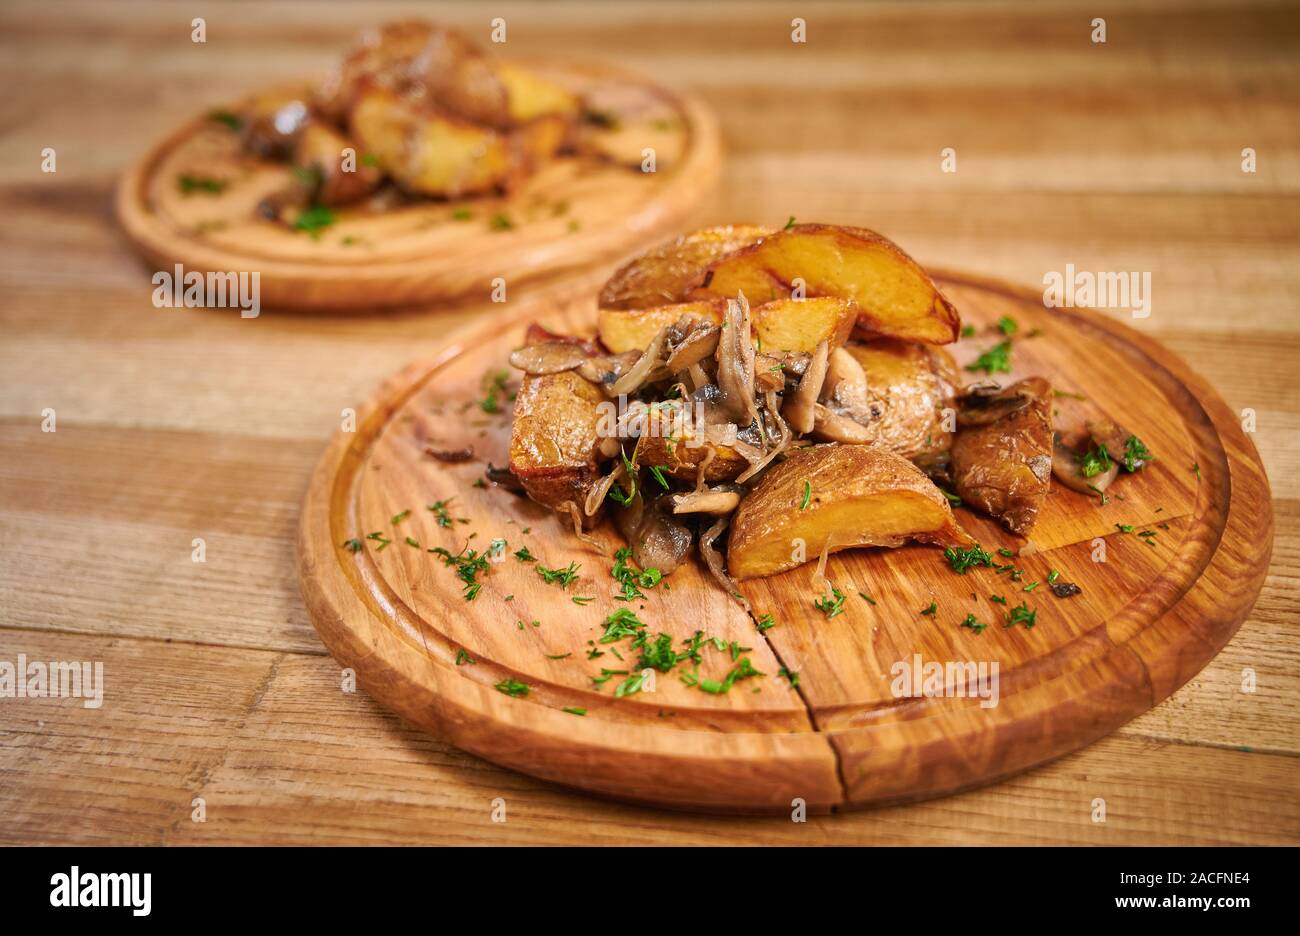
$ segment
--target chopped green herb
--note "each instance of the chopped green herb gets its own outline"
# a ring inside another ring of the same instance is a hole
[[[1098,445],[1078,456],[1078,461],[1081,471],[1085,478],[1090,478],[1109,471],[1111,462],[1107,449],[1103,446]]]
[[[924,616],[935,616],[937,612],[937,600],[933,600],[927,608],[921,610],[919,613]]]
[[[548,569],[540,565],[536,566],[535,570],[547,584],[559,582],[564,590],[577,576],[577,571],[581,566],[572,561],[567,568]]]
[[[1015,319],[1008,316],[1002,316],[998,321],[996,325],[997,329],[1005,336],[1012,336],[1018,331],[1018,324]]]
[[[509,377],[509,372],[503,369],[485,374],[482,383],[484,388],[485,396],[478,404],[481,410],[486,413],[493,414],[500,412],[499,396],[509,396],[506,384]]]
[[[529,685],[513,679],[507,679],[495,684],[494,688],[506,695],[516,698],[527,696],[529,692]]]
[[[363,545],[360,539],[356,538],[352,538],[344,541],[341,545],[349,550],[355,554],[361,550]]]
[[[959,549],[955,547],[946,547],[944,555],[954,572],[964,575],[971,567],[982,565],[987,566],[992,566],[992,556],[977,543],[966,549]]]
[[[243,128],[243,120],[237,115],[231,112],[223,110],[215,110],[209,113],[209,118],[215,122],[221,123],[230,129],[238,131]]]
[[[228,183],[218,179],[197,177],[183,174],[178,179],[178,185],[181,192],[186,195],[201,192],[209,194],[219,194],[227,187]]]
[[[1060,575],[1059,570],[1053,569],[1049,571],[1047,578],[1048,585],[1056,582]]]
[[[1010,373],[1011,369],[1010,361],[1011,341],[1003,341],[980,355],[973,363],[966,366],[966,371],[983,371],[986,375],[998,372]]]
[[[585,716],[587,713],[587,709],[579,707],[564,707],[561,711],[577,716]]]
[[[877,602],[872,598],[864,592],[859,591],[859,596],[871,605],[876,607]]]
[[[535,556],[533,556],[527,547],[523,547],[513,553],[520,562],[528,562],[537,561]]]
[[[992,594],[994,595],[990,595],[990,602],[997,603],[1003,605],[1007,605],[1007,599],[1000,595]]]
[[[976,634],[981,633],[987,626],[987,624],[978,622],[973,613],[968,613],[965,618],[961,623],[961,627],[972,629]]]
[[[447,528],[453,526],[453,519],[450,515],[447,506],[454,498],[438,501],[431,505],[427,505],[427,509],[435,514],[436,523],[440,527]]]
[[[825,614],[827,619],[832,618],[843,612],[843,607],[845,599],[845,595],[832,585],[831,594],[813,601],[814,606]]]
[[[764,633],[776,625],[773,614],[767,613],[755,623],[759,633]]]
[[[473,213],[469,208],[463,207],[459,207],[452,212],[451,217],[454,221],[462,222],[471,220],[473,217]]]
[[[791,687],[796,688],[800,683],[800,679],[798,671],[791,671],[782,666],[778,671],[778,676],[785,678],[789,681]]]
[[[495,231],[503,231],[513,229],[515,225],[509,217],[503,213],[498,213],[489,218],[489,229]]]
[[[1031,592],[1035,590],[1041,584],[1036,581],[1025,586],[1021,591],[1027,592]]]
[[[1137,471],[1147,462],[1153,461],[1154,457],[1137,436],[1131,435],[1126,439],[1123,463],[1126,471],[1131,473]]]
[[[324,229],[336,223],[336,217],[333,211],[325,205],[316,204],[299,214],[293,225],[295,230],[306,232],[314,238],[318,238]]]
[[[1002,547],[997,550],[998,554],[1004,557],[1015,557],[1015,552],[1005,547]]]
[[[1027,628],[1031,628],[1035,625],[1036,611],[1031,611],[1023,601],[1020,605],[1010,611],[1007,616],[1007,621],[1004,627],[1011,627],[1018,623],[1022,623]]]
[[[1116,528],[1123,533],[1129,534],[1133,533],[1134,529],[1133,525],[1127,524],[1115,524]]]
[[[408,536],[405,539],[406,544],[412,547],[417,548],[421,548],[421,544],[414,537]]]
[[[806,509],[810,503],[812,491],[810,482],[807,480],[804,481],[804,490],[800,508],[802,510]]]
[[[571,599],[573,603],[583,606],[594,600],[594,596],[573,596]]]
[[[391,525],[395,526],[408,517],[411,511],[409,509],[401,512],[393,516],[390,520]]]
[[[475,664],[476,662],[463,648],[459,648],[455,660],[455,665],[460,666],[466,664]]]
[[[791,215],[788,220],[783,229],[787,231],[791,229],[795,226],[796,221],[795,216]]]
[[[964,338],[974,336],[976,332],[975,326],[970,325],[966,325],[962,327],[960,335]]]
[[[380,543],[376,551],[382,551],[385,547],[391,543],[391,540],[387,539],[382,532],[375,532],[367,534],[366,538]]]
[[[661,466],[651,466],[649,469],[654,478],[663,490],[668,490],[670,486],[663,472],[667,465]]]

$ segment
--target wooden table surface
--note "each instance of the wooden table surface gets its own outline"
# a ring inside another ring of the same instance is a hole
[[[5,3],[0,19],[0,203],[0,658],[104,662],[105,704],[90,710],[75,699],[0,699],[0,841],[121,843],[1300,843],[1300,394],[1293,388],[1300,335],[1300,10],[1293,4],[1222,2],[841,5],[736,3],[436,5],[445,18],[485,38],[491,15],[508,19],[508,52],[604,59],[697,91],[719,112],[728,149],[723,182],[700,222],[814,220],[863,224],[891,235],[926,263],[1040,285],[1047,270],[1150,271],[1153,313],[1134,324],[1186,358],[1237,409],[1255,411],[1255,440],[1271,478],[1277,529],[1272,569],[1253,613],[1216,661],[1169,700],[1091,748],[995,786],[933,802],[795,821],[665,813],[593,800],[490,765],[403,725],[360,693],[341,692],[339,666],[324,652],[298,596],[293,553],[298,511],[308,474],[341,415],[390,373],[490,304],[374,315],[237,314],[153,308],[149,269],[128,250],[110,212],[112,185],[130,161],[179,120],[265,83],[319,72],[362,25],[417,9],[386,4],[237,4],[211,1],[201,10],[164,3]],[[208,43],[190,42],[190,18],[206,16]],[[790,16],[807,19],[807,44],[790,42]],[[1106,18],[1107,43],[1091,43],[1092,18]],[[56,149],[57,173],[41,173],[43,148]],[[940,171],[943,148],[957,151],[957,172]],[[1257,151],[1257,172],[1241,171],[1244,147]],[[507,822],[492,821],[493,799],[505,798]],[[206,563],[191,561],[194,538],[206,541]],[[41,432],[44,410],[55,410],[57,432]],[[1093,822],[1094,799],[1106,800],[1106,822]],[[1254,671],[1257,691],[1242,692],[1244,670]]]

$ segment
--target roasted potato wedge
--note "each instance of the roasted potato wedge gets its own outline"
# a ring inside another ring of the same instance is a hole
[[[866,373],[869,400],[874,417],[866,426],[872,443],[921,464],[927,464],[951,446],[952,432],[945,429],[944,409],[956,410],[956,391],[960,381],[955,362],[947,351],[938,347],[892,340],[881,340],[866,344],[850,343],[845,350],[855,358]]]
[[[750,225],[731,225],[703,229],[684,235],[638,256],[616,271],[606,283],[599,296],[599,307],[607,309],[641,309],[681,302],[702,280],[706,267],[716,259],[755,242],[768,233],[768,229]],[[735,298],[735,293],[721,298]]]
[[[435,111],[417,109],[392,92],[376,87],[361,94],[351,112],[351,131],[362,152],[373,157],[382,171],[406,190],[424,195],[454,197],[491,191],[506,184],[516,166],[507,138],[493,130]]]
[[[780,351],[811,353],[821,341],[826,341],[831,350],[847,342],[858,313],[855,303],[835,297],[820,297],[802,300],[782,299],[756,306],[751,311],[754,332],[761,352]]]
[[[900,456],[869,445],[823,445],[794,451],[785,461],[771,468],[742,502],[733,519],[728,550],[728,567],[733,578],[740,580],[775,574],[816,558],[825,549],[831,552],[862,546],[897,546],[909,540],[935,543],[945,546],[968,546],[974,541],[957,525],[946,498],[920,470]]]
[[[515,399],[510,451],[510,468],[531,498],[546,506],[558,509],[571,502],[580,509],[598,476],[599,406],[605,397],[598,387],[570,370],[554,374],[525,376]]]
[[[510,116],[515,123],[523,124],[543,116],[561,116],[575,122],[580,110],[580,101],[576,95],[559,85],[545,79],[530,70],[516,64],[505,61],[496,63],[496,73],[506,90]]]
[[[1051,387],[1045,379],[1028,378],[992,394],[969,394],[958,411],[958,429],[951,450],[951,471],[957,493],[967,503],[1001,520],[1011,531],[1026,536],[1034,525],[1050,486],[1053,452]],[[1012,400],[1016,405],[1001,407],[1001,400]],[[1003,412],[990,421],[988,414]]]
[[[961,324],[955,308],[944,298],[926,272],[895,243],[867,229],[814,224],[792,226],[711,262],[695,297],[713,296],[732,297],[742,291],[753,304],[791,297],[795,279],[803,279],[806,296],[834,296],[855,301],[860,308],[857,325],[860,332],[940,345],[957,340]]]
[[[662,328],[678,321],[685,314],[695,314],[716,324],[722,323],[726,302],[720,298],[640,309],[611,309],[603,308],[598,311],[598,332],[601,341],[608,350],[614,353],[644,350]]]

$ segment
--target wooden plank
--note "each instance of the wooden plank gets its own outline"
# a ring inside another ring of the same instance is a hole
[[[1173,743],[1124,732],[1086,750],[992,788],[926,803],[808,818],[805,824],[781,818],[733,818],[660,812],[586,797],[492,766],[402,723],[362,694],[342,692],[340,671],[332,659],[257,651],[228,651],[217,661],[207,649],[179,644],[2,630],[6,653],[26,652],[31,659],[103,660],[107,679],[103,708],[87,710],[76,700],[26,699],[5,701],[8,730],[0,735],[0,840],[10,844],[37,842],[77,843],[624,844],[1046,844],[1293,843],[1300,839],[1300,788],[1293,758]],[[1106,799],[1107,822],[1092,822],[1093,799]],[[195,796],[205,800],[206,823],[191,821]],[[493,800],[504,798],[506,822],[492,822]]]

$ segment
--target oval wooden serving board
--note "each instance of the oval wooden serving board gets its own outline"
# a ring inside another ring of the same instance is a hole
[[[602,529],[607,555],[577,540],[565,523],[530,501],[499,488],[474,486],[488,464],[507,464],[509,401],[494,415],[479,405],[530,320],[563,332],[594,332],[592,302],[521,309],[507,320],[478,325],[389,381],[360,411],[355,432],[338,434],[318,466],[305,499],[299,546],[303,596],[325,644],[377,700],[410,721],[494,762],[587,791],[636,802],[721,811],[788,811],[797,797],[816,810],[929,797],[993,781],[1082,747],[1159,703],[1200,670],[1227,642],[1250,609],[1266,571],[1273,541],[1269,487],[1257,454],[1224,402],[1174,355],[1132,330],[1092,311],[1045,310],[1037,294],[952,274],[940,283],[977,333],[953,348],[963,365],[996,341],[992,323],[1009,314],[1021,324],[1008,380],[1042,373],[1062,392],[1058,407],[1096,406],[1138,434],[1158,457],[1147,469],[1117,481],[1108,505],[1055,485],[1033,536],[1034,553],[1007,560],[1025,571],[1019,583],[984,567],[957,576],[934,546],[848,551],[830,557],[826,575],[847,595],[843,612],[829,619],[813,607],[815,564],[741,585],[759,617],[771,612],[777,625],[763,631],[692,562],[630,606],[651,631],[680,641],[701,630],[729,648],[705,651],[700,675],[720,679],[731,667],[734,640],[763,674],[715,695],[688,686],[674,673],[657,675],[655,691],[614,698],[619,675],[596,687],[602,669],[631,669],[637,654],[620,663],[599,640],[606,616],[622,607],[610,571],[618,535]],[[900,669],[934,661],[998,664],[998,705],[982,708],[980,698],[901,697],[891,688]],[[497,538],[508,541],[473,600],[464,599],[461,581],[430,548],[484,550]],[[995,523],[959,507],[957,518],[989,550],[1026,546]],[[578,579],[562,590],[512,554],[523,546],[549,568],[579,563]],[[1036,610],[1035,627],[1007,627],[993,594]],[[1052,569],[1083,592],[1062,600],[1045,586]],[[473,458],[456,464],[431,455],[469,448]],[[530,687],[515,698],[493,687],[511,681]],[[969,612],[989,627],[979,633],[959,625]]]
[[[503,277],[509,286],[621,256],[664,231],[677,228],[715,182],[722,157],[716,118],[701,102],[606,68],[536,65],[533,70],[576,91],[614,102],[633,101],[643,115],[659,115],[639,130],[613,128],[619,149],[639,153],[644,145],[656,149],[656,172],[646,172],[588,157],[564,156],[542,167],[508,196],[430,200],[386,210],[338,209],[336,222],[314,236],[259,217],[257,203],[292,181],[292,168],[242,153],[238,134],[205,112],[151,149],[121,180],[116,195],[117,214],[128,236],[150,261],[170,272],[178,262],[188,271],[260,272],[261,304],[284,308],[376,308],[490,293],[493,278]],[[222,191],[185,190],[180,180],[185,176],[224,183]]]

